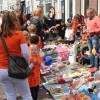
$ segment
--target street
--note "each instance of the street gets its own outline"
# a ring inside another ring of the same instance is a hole
[[[38,99],[39,100],[52,100],[50,95],[49,94],[44,88],[40,86],[39,94]],[[6,96],[4,92],[4,90],[1,84],[0,85],[0,100],[6,100]],[[19,93],[17,93],[17,100],[22,100]]]

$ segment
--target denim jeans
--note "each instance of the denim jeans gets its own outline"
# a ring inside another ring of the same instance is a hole
[[[90,53],[90,64],[93,66],[98,67],[99,65],[99,56],[95,55],[92,54],[92,49],[95,48],[97,53],[100,53],[98,52],[99,50],[99,36],[95,35],[94,36],[90,36],[88,39],[88,45]]]
[[[23,100],[33,100],[31,96],[31,93],[29,88],[28,81],[27,79],[20,79],[10,78],[8,75],[8,70],[6,69],[0,69],[0,82],[3,86],[7,97],[7,100],[17,100],[16,97],[16,88],[18,90],[21,95]]]

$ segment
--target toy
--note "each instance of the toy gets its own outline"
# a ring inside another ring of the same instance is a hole
[[[48,66],[50,66],[51,65],[53,61],[52,57],[48,56],[44,56],[45,65]]]

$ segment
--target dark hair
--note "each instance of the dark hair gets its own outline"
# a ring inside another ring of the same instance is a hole
[[[30,43],[33,44],[38,44],[39,40],[39,38],[36,34],[35,36],[31,36],[30,39]]]
[[[62,19],[61,23],[65,23]]]
[[[15,12],[5,11],[2,18],[2,23],[1,27],[2,31],[2,34],[4,34],[4,36],[9,36],[13,35],[13,33],[14,31],[19,30],[19,22],[15,13],[13,13]]]
[[[31,16],[31,14],[27,14],[26,16],[27,20],[30,20]]]

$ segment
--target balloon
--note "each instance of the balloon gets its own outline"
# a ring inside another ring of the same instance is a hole
[[[44,56],[45,65],[50,66],[52,64],[53,60],[51,56]]]

